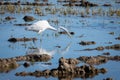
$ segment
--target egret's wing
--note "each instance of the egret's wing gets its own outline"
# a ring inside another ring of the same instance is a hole
[[[39,30],[39,29],[38,25],[34,24],[31,25],[26,27],[26,30],[38,32]]]
[[[49,27],[49,25],[48,21],[44,20],[39,20],[41,21],[38,21],[29,26],[27,26],[26,30],[39,32],[39,30],[43,30],[43,31]]]
[[[71,35],[69,31],[64,27],[60,26],[59,28],[63,30],[67,33],[70,38],[71,36]]]
[[[50,26],[50,25],[47,20],[41,20],[36,22],[32,25],[36,25],[42,28],[46,28],[46,27]]]

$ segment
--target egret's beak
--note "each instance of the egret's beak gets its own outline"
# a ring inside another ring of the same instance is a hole
[[[70,38],[72,38],[72,35],[69,33],[71,32],[67,33]]]
[[[64,27],[60,26],[59,29],[61,29],[65,31],[70,38],[72,37],[72,36],[68,30]]]

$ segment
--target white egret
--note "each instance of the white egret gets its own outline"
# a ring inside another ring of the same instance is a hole
[[[27,27],[26,30],[30,30],[38,32],[39,34],[46,30],[46,29],[50,29],[55,31],[59,31],[61,29],[65,31],[70,38],[71,36],[71,35],[68,30],[64,27],[61,26],[57,29],[53,27],[49,24],[47,20],[42,20],[38,21],[34,23],[30,26]]]

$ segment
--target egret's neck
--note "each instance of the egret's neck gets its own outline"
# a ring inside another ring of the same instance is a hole
[[[48,28],[54,31],[57,31],[57,29],[51,26],[52,27]]]

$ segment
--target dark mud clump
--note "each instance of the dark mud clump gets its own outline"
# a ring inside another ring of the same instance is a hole
[[[96,50],[100,50],[109,49],[120,50],[120,44],[114,44],[114,45],[102,47],[104,46],[101,46],[94,49]]]
[[[102,80],[113,80],[113,78],[109,77],[104,79]]]
[[[30,65],[30,63],[28,62],[26,62],[22,65],[25,67],[29,67]]]
[[[110,35],[114,35],[116,33],[114,32],[109,32]]]
[[[108,7],[113,5],[109,4],[104,4],[103,6],[104,6]]]
[[[23,17],[24,21],[26,21],[27,22],[35,20],[35,18],[31,16],[25,16]]]
[[[104,52],[103,55],[110,55],[110,53],[108,52]]]
[[[116,40],[120,40],[120,36],[115,38]]]
[[[6,19],[4,20],[11,20],[16,18],[9,16],[8,16],[4,18]]]
[[[50,56],[46,54],[39,55],[35,54],[28,54],[30,55],[20,56],[19,56],[11,58],[5,58],[1,59],[0,57],[0,72],[7,72],[14,69],[18,67],[20,65],[16,62],[20,61],[31,61],[32,62],[41,61],[45,62],[51,59],[51,56]],[[24,67],[28,67],[31,65],[27,62],[26,62],[22,65],[24,65]]]
[[[107,58],[103,56],[92,56],[88,57],[86,56],[82,56],[78,58],[77,59],[84,62],[85,63],[92,65],[97,65],[105,63],[108,61],[108,58]]]
[[[45,62],[51,59],[51,56],[50,56],[46,54],[39,55],[35,54],[30,54],[28,55],[22,56],[18,56],[14,58],[9,58],[11,59],[15,59],[15,61],[30,61],[34,62],[39,61],[44,61]]]
[[[73,78],[77,77],[84,78],[88,78],[93,77],[99,73],[106,73],[107,70],[104,68],[98,69],[92,66],[87,65],[77,66],[76,65],[80,62],[76,59],[70,58],[71,59],[66,59],[62,57],[59,59],[59,64],[58,68],[56,68],[49,70],[48,69],[41,71],[37,70],[33,72],[26,72],[22,71],[24,72],[19,72],[14,75],[19,76],[29,76],[44,77],[51,77],[49,76],[58,77],[60,79],[64,79],[71,80]]]
[[[68,3],[62,5],[65,6],[80,6],[87,7],[87,6],[91,7],[98,6],[98,4],[92,3],[84,0],[78,1],[80,0],[73,0],[75,1],[67,0],[68,1],[65,0],[63,1],[58,1],[61,2],[66,2]]]
[[[16,26],[29,26],[33,24],[23,23],[25,24],[13,24]]]
[[[81,45],[87,45],[96,44],[96,42],[92,41],[82,41],[78,43]]]
[[[0,2],[0,5],[23,5],[36,6],[49,6],[53,4],[49,4],[47,1],[47,0],[46,1],[44,0],[45,3],[32,2],[29,2],[23,3],[19,1],[15,2],[10,2],[6,1],[2,2],[4,1]]]
[[[78,58],[77,59],[84,62],[85,63],[92,65],[99,65],[105,63],[110,60],[116,61],[120,61],[120,56],[103,56],[97,55],[99,56],[91,56],[89,57],[85,56],[81,56]]]
[[[96,47],[95,50],[102,51],[100,50],[104,50],[104,47],[102,46],[98,46],[100,47]]]
[[[16,38],[12,37],[14,38],[9,38],[8,41],[10,42],[14,42],[25,41],[23,42],[30,41],[36,41],[38,39],[36,38],[25,38],[27,37],[21,38]]]
[[[120,50],[120,44],[116,44],[109,46],[104,46],[106,47],[102,46],[99,46],[95,48],[90,49],[92,48],[90,48],[84,49],[79,51],[85,51],[96,50],[101,51],[105,49],[109,49]]]
[[[17,63],[14,59],[0,59],[0,72],[9,72],[11,70],[15,69],[20,65],[18,64]]]
[[[60,31],[59,34],[66,34],[68,33],[64,31]],[[72,32],[68,32],[72,35],[76,34],[73,32]]]
[[[116,45],[107,46],[104,48],[109,49],[120,50],[120,44],[114,44]]]
[[[46,54],[39,55],[33,54],[28,55],[24,56],[27,58],[24,60],[29,61],[44,61],[45,62],[51,59],[51,56],[50,56]]]

